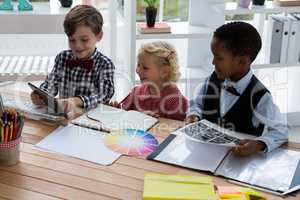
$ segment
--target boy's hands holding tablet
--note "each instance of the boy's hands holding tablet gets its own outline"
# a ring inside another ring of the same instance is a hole
[[[58,99],[57,100],[58,106],[62,108],[63,109],[65,113],[69,113],[71,111],[75,111],[75,113],[77,109],[82,107],[83,105],[83,104],[82,100],[78,97],[70,97],[72,98]]]
[[[45,91],[42,90],[36,86],[29,82],[28,85],[33,91],[31,94],[31,98],[33,103],[37,105],[47,105],[49,101],[54,101],[55,98],[49,94]]]
[[[67,113],[73,108],[73,106],[82,104],[82,103],[81,99],[77,97],[65,99],[58,99],[52,96],[45,91],[42,90],[34,85],[30,83],[28,83],[29,87],[34,91],[31,94],[31,99],[34,104],[47,106],[48,110],[48,113],[54,115],[61,115],[67,117]]]
[[[46,102],[45,101],[37,92],[33,91],[30,96],[31,98],[32,103],[36,105],[46,105]]]

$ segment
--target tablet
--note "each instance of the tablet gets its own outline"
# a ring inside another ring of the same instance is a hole
[[[42,99],[43,99],[47,106],[47,108],[48,114],[57,115],[61,115],[66,116],[66,114],[63,110],[63,109],[58,106],[57,99],[41,89],[32,84],[33,83],[28,82],[29,87],[35,92],[39,95],[40,95]]]

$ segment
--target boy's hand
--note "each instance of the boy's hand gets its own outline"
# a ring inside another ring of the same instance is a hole
[[[78,97],[71,97],[73,98],[59,99],[57,100],[58,104],[58,106],[62,108],[63,109],[65,113],[67,113],[71,111],[75,111],[75,113],[78,108],[82,107],[83,104],[82,100]]]
[[[42,97],[37,93],[34,91],[33,92],[32,91],[30,95],[32,103],[36,105],[46,105],[46,103]]]
[[[109,105],[116,108],[121,108],[121,105],[116,101],[112,101],[108,103],[110,104]]]
[[[240,144],[232,148],[232,151],[234,155],[239,156],[247,156],[251,154],[253,154],[259,151],[263,151],[266,147],[266,144],[264,142],[256,140],[241,140]]]
[[[191,115],[191,116],[186,117],[185,122],[185,124],[188,124],[199,121],[201,119],[199,117],[195,115]]]

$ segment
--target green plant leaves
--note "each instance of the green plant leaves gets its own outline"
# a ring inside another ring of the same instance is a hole
[[[157,7],[159,0],[144,0],[148,6],[149,7]]]

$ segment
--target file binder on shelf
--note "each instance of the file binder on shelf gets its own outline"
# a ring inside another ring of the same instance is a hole
[[[283,24],[275,15],[271,15],[269,18],[269,30],[270,35],[268,37],[268,42],[266,43],[270,44],[270,47],[267,48],[267,55],[269,55],[269,59],[268,62],[273,63],[280,63],[281,50],[283,26]]]
[[[289,39],[290,33],[291,21],[289,17],[285,16],[279,16],[279,20],[283,23],[282,42],[281,46],[280,63],[287,63],[287,57],[288,51]]]
[[[295,39],[294,44],[296,49],[295,50],[294,54],[294,58],[296,62],[300,62],[300,45],[297,44],[300,44],[300,13],[291,13],[292,16],[296,21],[297,26],[295,35]]]
[[[287,16],[289,17],[291,22],[290,25],[289,43],[287,53],[287,63],[295,63],[299,62],[300,46],[300,22],[297,18],[292,15]]]
[[[270,43],[270,47],[267,48],[267,55],[270,63],[280,63],[284,64],[289,63],[289,64],[294,63],[298,63],[300,58],[299,53],[300,55],[300,46],[298,45],[300,42],[300,22],[298,18],[293,15],[283,16],[285,15],[271,15],[269,18],[269,29],[270,34],[267,42]]]

